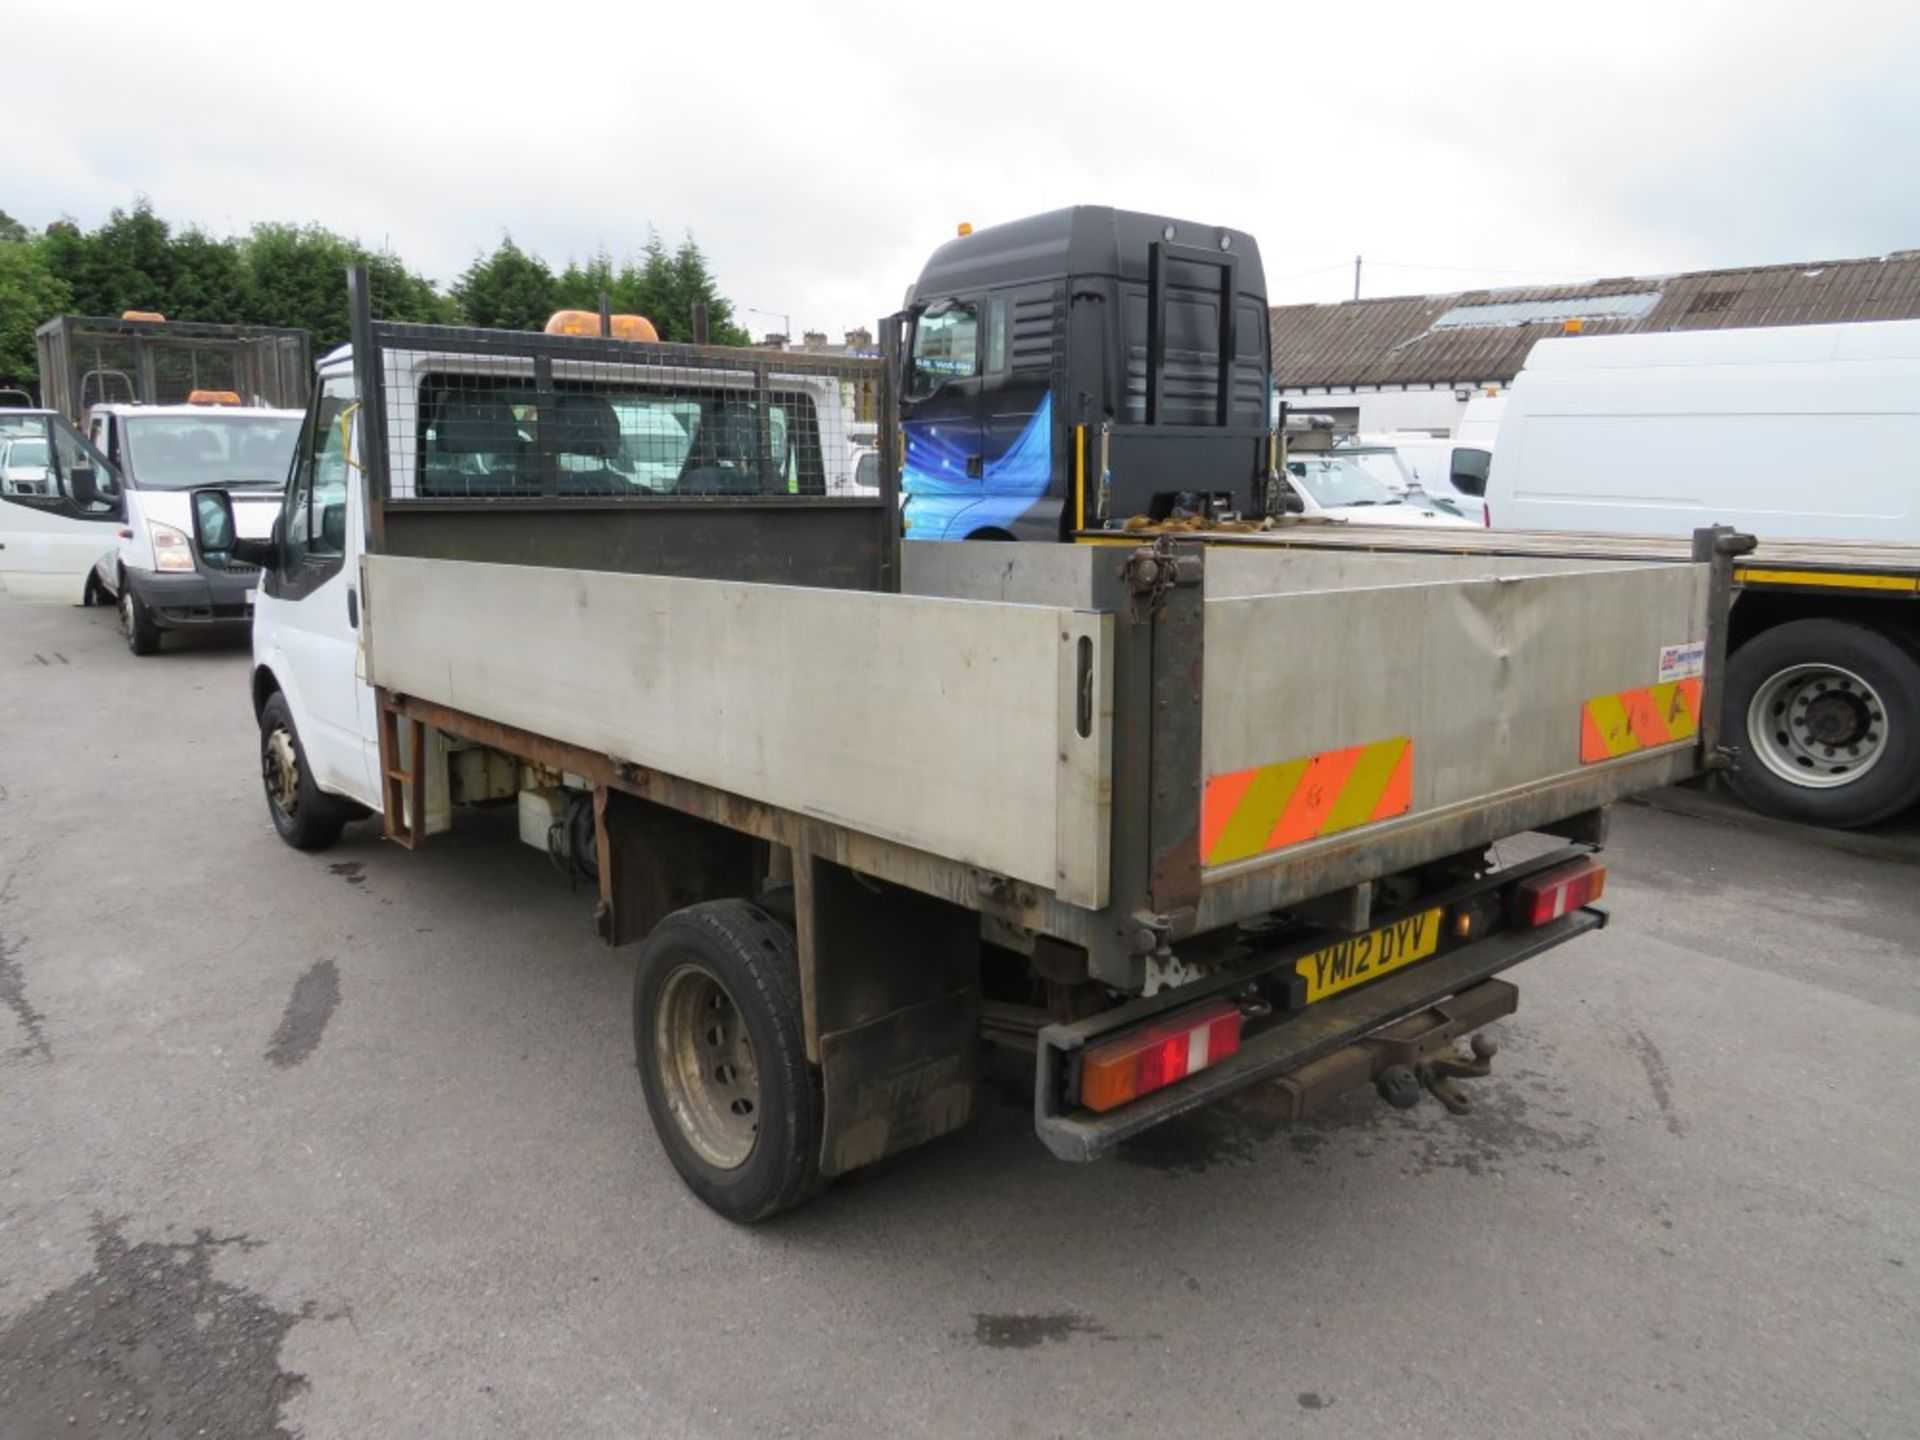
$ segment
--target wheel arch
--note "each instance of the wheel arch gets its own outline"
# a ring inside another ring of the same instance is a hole
[[[270,665],[260,664],[254,667],[251,678],[251,696],[253,712],[257,723],[261,718],[266,704],[272,695],[284,689]]]
[[[1729,632],[1729,650],[1736,650],[1770,630],[1801,620],[1822,619],[1868,626],[1912,648],[1920,643],[1920,600],[1905,600],[1824,592],[1795,592],[1787,590],[1760,589],[1743,591],[1732,611]]]

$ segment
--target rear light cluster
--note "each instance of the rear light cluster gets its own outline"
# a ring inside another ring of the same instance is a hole
[[[1600,898],[1604,890],[1606,871],[1604,866],[1588,857],[1526,880],[1513,887],[1513,921],[1520,926],[1535,927],[1542,926]]]
[[[1082,1056],[1079,1089],[1081,1106],[1094,1111],[1107,1111],[1212,1066],[1239,1050],[1242,1016],[1233,1004],[1217,1002],[1180,1014],[1087,1049]]]

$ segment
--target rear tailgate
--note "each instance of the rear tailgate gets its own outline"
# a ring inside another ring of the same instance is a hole
[[[1198,844],[1201,901],[1197,929],[1310,897],[1575,815],[1699,770],[1714,572],[1708,563],[1656,563],[1443,555],[1356,555],[1253,546],[1217,546],[1207,555],[1202,633],[1201,784],[1194,809],[1156,842]]]

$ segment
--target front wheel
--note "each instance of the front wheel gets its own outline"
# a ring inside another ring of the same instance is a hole
[[[262,707],[260,753],[262,777],[271,819],[280,837],[294,849],[323,850],[336,842],[349,815],[343,804],[320,791],[314,781],[283,694],[275,692]]]
[[[132,654],[142,657],[154,655],[160,648],[160,628],[153,618],[151,611],[137,596],[128,582],[122,578],[118,608],[120,628]]]
[[[686,907],[660,921],[641,948],[636,971],[633,1016],[637,1060],[654,1129],[683,1180],[706,1205],[733,1221],[758,1221],[797,1204],[819,1191],[822,1102],[818,1078],[806,1060],[797,946],[791,928],[751,902],[727,899]]]
[[[1792,820],[1842,828],[1867,826],[1890,817],[1920,799],[1920,663],[1909,650],[1874,628],[1841,621],[1814,619],[1783,624],[1750,640],[1729,659],[1725,730],[1742,754],[1728,781],[1735,793],[1758,810]]]

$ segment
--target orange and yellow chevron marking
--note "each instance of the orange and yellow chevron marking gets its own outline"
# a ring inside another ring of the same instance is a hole
[[[1698,733],[1702,682],[1695,677],[1592,698],[1583,707],[1581,719],[1581,762],[1592,763],[1692,738]]]
[[[1202,858],[1205,865],[1220,865],[1406,812],[1410,808],[1413,755],[1412,739],[1401,737],[1210,777],[1202,796]]]

